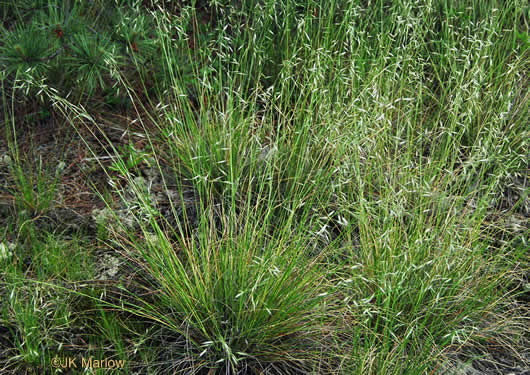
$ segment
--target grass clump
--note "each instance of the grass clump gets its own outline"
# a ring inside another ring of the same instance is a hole
[[[96,34],[85,24],[68,36],[60,56],[71,67],[61,80],[79,83],[77,95],[69,96],[46,80],[35,87],[56,116],[76,130],[102,179],[111,184],[96,212],[98,243],[119,266],[100,286],[82,294],[95,313],[90,317],[99,331],[106,332],[98,343],[115,357],[131,361],[127,369],[153,373],[261,373],[428,374],[456,372],[466,355],[474,368],[498,362],[487,345],[498,345],[512,362],[501,369],[515,372],[529,365],[524,355],[528,265],[528,137],[527,50],[528,13],[523,2],[470,1],[458,4],[445,1],[383,2],[248,1],[236,2],[203,1],[168,5],[154,1],[125,10],[121,3],[102,11],[100,1],[78,7],[79,18],[94,16],[102,35]],[[46,211],[52,198],[30,184],[20,170],[13,193],[38,213]],[[0,47],[1,62],[10,69],[3,82],[15,91],[4,117],[12,116],[22,62],[13,58],[11,38]],[[48,274],[81,277],[65,271],[67,262],[59,256],[37,278],[42,281]],[[8,17],[4,23],[15,39],[17,17]],[[52,253],[62,245],[52,236],[46,240]],[[15,117],[5,122],[16,129]],[[85,106],[85,95],[96,106]],[[11,240],[12,228],[3,235]],[[29,364],[39,360],[25,356]]]
[[[156,321],[183,338],[171,349],[173,360],[165,365],[177,369],[197,370],[204,367],[233,372],[245,367],[256,371],[284,367],[280,364],[285,362],[284,372],[289,367],[303,369],[311,364],[311,352],[317,349],[315,335],[321,327],[323,295],[322,282],[317,276],[318,262],[306,258],[304,240],[295,237],[288,240],[277,235],[269,239],[266,228],[270,226],[271,217],[264,214],[262,219],[247,218],[247,222],[237,222],[238,218],[233,214],[224,217],[220,228],[216,227],[212,209],[206,209],[210,213],[201,220],[198,236],[172,243],[160,229],[144,241],[135,240],[130,246],[137,257],[137,262],[149,276],[151,283],[143,286],[148,290],[155,288],[159,291],[154,300],[133,298],[131,311]],[[262,211],[262,207],[253,207],[257,212]],[[301,348],[293,352],[292,347]]]

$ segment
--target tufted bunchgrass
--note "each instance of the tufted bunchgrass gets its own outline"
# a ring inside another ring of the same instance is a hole
[[[441,0],[391,3],[243,1],[240,5],[209,2],[209,22],[204,21],[198,5],[183,6],[176,13],[158,3],[154,34],[161,61],[152,81],[134,82],[124,74],[116,78],[136,109],[136,123],[142,126],[165,190],[179,193],[170,199],[170,215],[159,212],[148,187],[140,186],[115,147],[108,139],[116,173],[133,188],[137,200],[132,204],[118,187],[114,193],[134,207],[135,231],[127,227],[110,235],[108,242],[140,271],[134,290],[122,290],[122,303],[106,300],[101,303],[151,321],[166,337],[152,340],[166,343],[165,348],[148,348],[159,352],[160,366],[150,367],[154,374],[166,370],[224,372],[386,374],[443,373],[466,347],[480,351],[484,343],[499,342],[515,357],[525,331],[519,297],[526,270],[528,191],[516,179],[524,179],[528,166],[528,98],[525,72],[529,55],[523,34],[528,21],[522,2],[470,1],[461,5]],[[95,132],[101,126],[91,112],[52,91],[42,88],[74,127],[82,122]],[[184,195],[193,190],[198,221],[194,222]],[[515,204],[506,209],[507,188],[519,192]]]

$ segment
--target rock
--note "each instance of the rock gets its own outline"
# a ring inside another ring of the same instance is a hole
[[[0,243],[0,261],[5,259],[9,259],[13,254],[14,247],[13,244],[11,244],[5,245],[4,243]]]
[[[12,160],[11,160],[10,156],[6,153],[6,154],[0,156],[0,167],[7,166],[11,165]]]
[[[97,225],[105,225],[109,222],[111,218],[115,218],[111,209],[107,207],[106,207],[102,209],[97,208],[92,211],[91,216]]]
[[[104,254],[103,259],[99,262],[98,266],[100,267],[100,275],[96,278],[99,280],[104,280],[102,281],[110,280],[114,280],[118,274],[121,266],[122,262],[119,258],[109,254]]]

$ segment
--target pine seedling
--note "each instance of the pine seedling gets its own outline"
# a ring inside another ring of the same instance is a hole
[[[0,66],[6,71],[8,75],[32,82],[45,78],[49,65],[48,63],[58,46],[52,39],[48,37],[46,31],[35,23],[31,23],[28,27],[17,26],[13,31],[7,33],[5,43],[0,46]]]

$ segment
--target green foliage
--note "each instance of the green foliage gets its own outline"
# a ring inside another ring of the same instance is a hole
[[[303,237],[292,238],[290,242],[284,242],[284,232],[278,230],[276,238],[268,238],[267,229],[271,216],[266,215],[267,206],[249,208],[249,225],[237,230],[240,224],[235,214],[226,212],[232,224],[219,228],[215,228],[215,222],[205,218],[201,219],[200,230],[201,234],[197,241],[179,244],[180,252],[176,252],[177,248],[155,224],[144,226],[145,241],[131,237],[134,246],[136,262],[149,273],[152,282],[144,285],[148,288],[156,287],[160,292],[155,301],[130,294],[126,310],[136,315],[153,319],[184,339],[182,344],[187,346],[189,350],[178,349],[176,361],[187,367],[192,362],[202,363],[199,367],[223,369],[234,371],[244,365],[258,367],[268,363],[276,363],[279,367],[283,361],[301,369],[307,368],[311,363],[311,352],[317,348],[314,336],[323,322],[319,309],[325,295],[320,288],[321,282],[316,276],[318,268],[317,261],[306,258]],[[222,237],[201,235],[209,232],[216,233],[215,229],[223,231]],[[287,226],[289,219],[285,215],[284,219]],[[155,229],[156,235],[147,236]]]
[[[7,18],[8,25],[5,31],[5,41],[0,44],[0,65],[9,77],[12,86],[19,87],[21,83],[34,94],[44,84],[66,96],[74,93],[76,100],[89,98],[97,91],[115,86],[118,70],[128,74],[138,71],[143,74],[149,71],[156,52],[156,43],[152,38],[153,30],[152,16],[141,14],[139,9],[119,8],[115,4],[92,2],[94,4],[65,1],[48,0],[40,4],[27,4],[16,9],[21,11]]]
[[[30,216],[37,216],[45,213],[51,207],[56,196],[56,191],[58,180],[60,176],[61,170],[56,169],[55,173],[48,171],[44,166],[41,158],[38,170],[32,170],[27,163],[14,163],[11,169],[16,186],[13,192],[15,196],[15,203],[18,209],[28,211]]]
[[[93,35],[92,33],[87,32],[74,35],[71,39],[71,46],[70,44],[71,55],[65,59],[71,70],[76,72],[76,83],[85,88],[88,95],[92,94],[97,87],[105,88],[105,78],[110,76],[113,71],[117,68],[118,61],[115,52],[115,47],[108,36]]]
[[[146,64],[156,54],[156,42],[154,39],[154,23],[151,14],[143,14],[137,9],[133,10],[129,9],[118,13],[119,17],[115,32],[117,40],[122,42],[124,48],[123,52],[138,64]]]
[[[152,167],[153,162],[151,157],[151,153],[146,150],[144,151],[137,150],[132,142],[129,143],[118,148],[119,155],[109,168],[109,170],[121,173],[121,174],[126,175],[130,172],[138,172],[138,168],[141,164],[145,164],[148,167]]]
[[[400,374],[444,373],[452,351],[478,346],[485,341],[507,340],[516,348],[525,317],[517,308],[525,292],[528,201],[527,186],[528,149],[527,38],[528,11],[523,1],[336,1],[247,1],[145,2],[119,1],[114,8],[101,1],[57,9],[48,22],[25,7],[5,22],[9,43],[2,43],[2,63],[13,82],[25,61],[7,53],[22,42],[14,18],[27,20],[35,32],[64,24],[64,35],[46,47],[58,56],[28,70],[62,86],[65,92],[38,86],[51,103],[73,126],[107,135],[101,112],[79,105],[79,98],[87,94],[116,108],[125,95],[130,102],[124,132],[143,131],[147,149],[86,141],[98,162],[101,145],[115,153],[112,161],[99,163],[112,185],[106,216],[115,218],[122,231],[105,230],[108,220],[99,222],[98,233],[135,272],[120,289],[95,289],[83,296],[108,309],[93,319],[104,338],[93,341],[123,357],[132,352],[159,362],[148,371],[163,373],[169,367],[176,372]],[[19,168],[14,172],[18,208],[44,213],[53,199]],[[57,263],[57,268],[33,254],[46,270],[37,277],[66,276],[60,242],[27,236]],[[33,326],[31,314],[19,307],[17,324],[24,329]],[[127,326],[118,314],[140,317],[145,323]],[[150,181],[137,177],[147,164]],[[63,95],[72,86],[81,86],[74,96]],[[41,175],[40,186],[54,184]],[[126,331],[138,340],[122,339]],[[130,207],[125,220],[120,207]],[[30,343],[25,354],[40,343]],[[75,28],[73,18],[84,20]],[[134,231],[125,221],[134,220]]]
[[[36,24],[32,24],[28,27],[17,26],[13,31],[7,33],[5,41],[0,47],[0,62],[8,74],[12,74],[23,79],[27,78],[38,81],[45,78],[45,73],[47,69],[47,60],[52,54],[57,45],[46,35],[46,31],[40,28]]]

